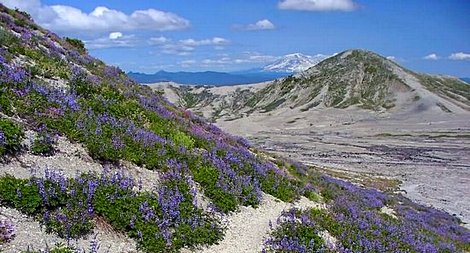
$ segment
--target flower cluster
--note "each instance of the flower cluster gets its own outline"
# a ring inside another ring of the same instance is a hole
[[[35,217],[40,217],[40,222],[45,225],[46,231],[55,233],[68,240],[89,235],[94,226],[93,218],[102,217],[118,230],[125,232],[136,239],[144,250],[150,252],[160,252],[173,251],[182,247],[213,243],[220,239],[222,232],[218,221],[210,217],[197,207],[191,187],[188,183],[193,182],[185,165],[177,165],[174,161],[169,161],[169,172],[165,174],[161,182],[153,192],[136,192],[136,184],[134,179],[110,167],[99,176],[92,174],[81,174],[72,179],[65,178],[60,171],[51,170],[46,168],[44,176],[40,177],[34,176],[28,180],[16,179],[10,176],[0,178],[0,201],[5,204],[19,209]]]
[[[315,210],[311,213],[307,211],[303,211],[293,208],[288,211],[284,211],[277,220],[278,227],[274,230],[269,238],[265,242],[263,252],[300,252],[304,253],[311,252],[329,252],[325,242],[323,240],[319,235],[320,229],[312,218],[313,215],[319,215],[320,211]]]
[[[7,242],[13,239],[15,235],[15,228],[12,222],[7,220],[0,220],[0,244]]]
[[[446,213],[431,208],[418,205],[401,196],[390,195],[374,190],[360,187],[348,182],[332,178],[324,175],[318,186],[323,194],[328,197],[328,212],[313,209],[307,212],[292,210],[282,215],[278,221],[279,226],[265,244],[267,252],[295,252],[290,249],[295,249],[301,252],[308,246],[309,235],[319,235],[323,231],[328,231],[337,241],[333,248],[335,252],[465,252],[470,244],[470,232],[461,226],[456,218]],[[397,212],[392,216],[381,211],[385,205]],[[310,228],[311,233],[295,233],[295,231],[304,231]],[[309,251],[310,252],[325,252],[322,248]]]
[[[56,140],[56,136],[53,134],[43,125],[37,129],[38,132],[36,137],[33,142],[31,149],[32,153],[38,155],[44,155],[46,156],[53,155],[55,150],[54,149],[53,145],[55,144]]]

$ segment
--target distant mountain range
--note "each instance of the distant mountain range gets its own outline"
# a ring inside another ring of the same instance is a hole
[[[470,84],[470,77],[468,78],[464,78],[466,77],[462,78],[459,78],[464,81],[465,81],[465,82]]]
[[[160,71],[153,74],[148,74],[132,72],[129,72],[128,75],[135,80],[140,83],[174,82],[180,84],[209,85],[220,86],[242,84],[256,83],[268,81],[287,76],[297,72],[303,71],[315,65],[327,57],[324,55],[320,55],[310,56],[297,53],[286,55],[275,61],[261,68],[247,70],[234,72],[216,72],[212,71],[198,72],[174,72]]]
[[[205,85],[221,86],[230,85],[243,84],[256,83],[273,80],[282,77],[287,76],[292,73],[276,72],[264,72],[252,70],[244,72],[236,72],[230,73],[209,71],[201,72],[174,72],[160,71],[153,74],[149,74],[130,72],[129,71],[128,76],[140,83],[172,82],[182,84]]]

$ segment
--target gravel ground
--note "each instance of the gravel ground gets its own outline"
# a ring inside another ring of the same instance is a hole
[[[459,115],[431,112],[406,115],[395,115],[379,114],[358,110],[329,108],[301,113],[291,110],[272,112],[272,115],[255,115],[232,121],[218,120],[217,124],[224,130],[233,134],[245,136],[256,146],[274,153],[315,166],[350,173],[361,174],[393,179],[401,181],[400,187],[405,195],[416,202],[443,210],[458,217],[464,222],[464,226],[470,229],[470,197],[469,193],[470,177],[470,114]]]

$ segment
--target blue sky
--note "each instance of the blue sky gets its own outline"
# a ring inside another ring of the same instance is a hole
[[[404,66],[416,71],[465,77],[470,76],[470,0],[412,0],[264,0],[159,0],[145,1],[97,0],[93,1],[71,0],[0,0],[9,7],[16,6],[31,13],[37,22],[60,35],[79,38],[85,41],[91,54],[110,64],[117,65],[127,71],[152,73],[162,69],[172,71],[199,71],[204,70],[227,71],[247,69],[264,65],[283,55],[296,52],[312,55],[320,54],[329,55],[353,48],[367,49],[389,57]]]

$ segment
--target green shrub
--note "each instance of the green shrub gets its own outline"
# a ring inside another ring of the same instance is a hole
[[[8,175],[0,178],[0,202],[5,205],[13,207],[20,210],[25,213],[30,214],[30,215],[39,213],[44,207],[42,203],[42,200],[37,187],[32,184],[30,180],[13,178],[15,177]]]
[[[315,223],[314,220],[317,214],[313,211],[306,210],[304,211],[294,208],[288,211],[284,211],[281,216],[277,221],[277,228],[271,232],[270,238],[265,243],[265,248],[263,252],[300,252],[298,251],[307,252],[330,252],[325,246],[323,239],[319,236],[319,232],[323,229]]]
[[[177,132],[173,134],[172,138],[175,143],[179,146],[182,146],[189,150],[191,150],[194,146],[195,142],[193,138],[183,132],[179,131],[177,131]]]
[[[12,98],[14,95],[12,91],[11,93],[11,90],[2,88],[1,90],[0,88],[0,112],[2,112],[6,114],[7,115],[12,115]],[[0,70],[1,72],[1,68]]]
[[[52,136],[48,133],[45,131],[40,131],[34,140],[32,145],[31,148],[32,153],[36,155],[43,155],[48,156],[53,154],[55,150],[53,146],[54,141]]]
[[[225,213],[237,210],[238,202],[235,196],[232,195],[217,186],[218,176],[219,178],[219,173],[217,169],[213,167],[209,166],[199,166],[193,169],[194,180],[200,184],[203,187],[205,195],[210,198],[215,206],[221,211]]]
[[[7,154],[14,154],[21,150],[21,142],[24,136],[22,128],[10,120],[6,119],[0,119],[0,156]]]
[[[86,53],[87,51],[85,47],[85,46],[84,42],[78,39],[76,39],[67,37],[66,36],[65,41],[71,45],[81,53]]]
[[[296,184],[300,184],[301,183],[278,175],[274,171],[269,171],[265,177],[260,178],[260,181],[263,192],[265,192],[274,196],[285,202],[290,202],[294,200],[298,196]]]

